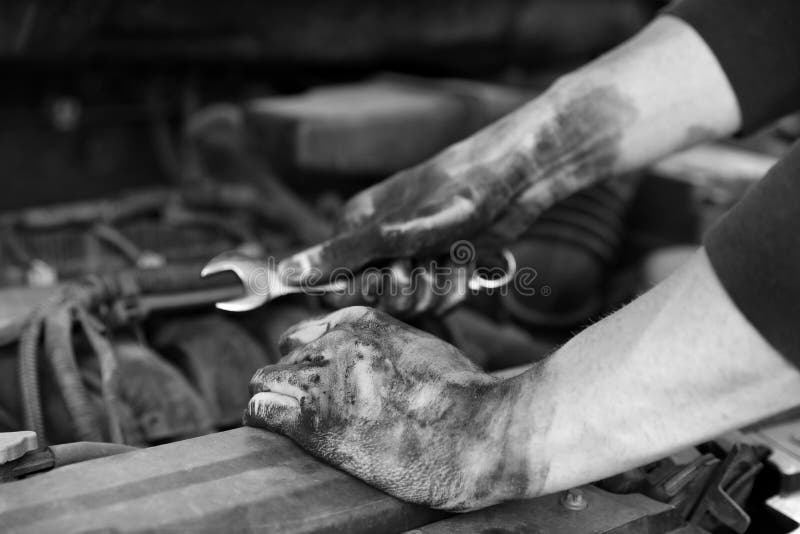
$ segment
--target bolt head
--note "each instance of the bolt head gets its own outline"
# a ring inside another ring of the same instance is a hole
[[[584,494],[583,490],[576,488],[565,491],[561,498],[561,503],[564,508],[574,511],[579,511],[584,509],[589,505]]]

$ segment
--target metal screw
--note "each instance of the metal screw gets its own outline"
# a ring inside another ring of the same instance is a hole
[[[569,510],[578,511],[585,509],[588,505],[587,501],[582,490],[575,488],[566,491],[562,496],[560,501],[563,507]]]

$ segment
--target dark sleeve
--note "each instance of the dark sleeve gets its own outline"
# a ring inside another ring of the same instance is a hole
[[[678,0],[662,12],[679,17],[695,28],[715,54],[735,91],[743,117],[742,132],[747,132],[800,107],[800,0]]]
[[[782,354],[800,366],[800,143],[796,143],[787,155],[726,214],[705,236],[705,246],[715,272],[736,305],[763,336]]]

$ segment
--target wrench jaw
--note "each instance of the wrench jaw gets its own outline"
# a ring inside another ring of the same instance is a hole
[[[215,303],[218,309],[231,312],[243,312],[252,310],[261,306],[269,300],[269,291],[257,291],[256,282],[258,276],[263,275],[266,271],[265,263],[261,260],[238,251],[228,251],[220,254],[209,261],[200,272],[201,278],[225,271],[231,271],[235,273],[244,287],[245,296],[235,299]]]
[[[249,295],[244,297],[227,301],[219,302],[215,304],[216,308],[224,311],[233,312],[243,312],[250,311],[259,307],[266,303],[266,297],[257,295]]]

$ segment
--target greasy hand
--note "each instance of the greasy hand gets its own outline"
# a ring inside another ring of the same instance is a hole
[[[542,96],[418,166],[402,172],[358,194],[346,204],[336,237],[283,260],[278,269],[290,282],[303,280],[312,275],[320,281],[338,269],[354,271],[376,260],[437,258],[446,254],[456,240],[473,240],[479,252],[495,252],[522,234],[542,212],[563,198],[612,174],[618,164],[621,133],[636,114],[614,88],[581,87],[563,89],[555,86]],[[364,301],[391,311],[391,307],[373,299]],[[419,309],[418,303],[404,303],[405,307]],[[358,303],[350,300],[338,305]]]
[[[515,170],[513,145],[520,135],[510,132],[520,126],[512,115],[474,136],[451,147],[432,159],[400,173],[359,193],[344,206],[335,237],[282,262],[279,269],[289,277],[298,276],[312,268],[325,276],[335,269],[356,270],[371,261],[390,258],[406,258],[420,255],[433,256],[447,252],[453,240],[470,239],[483,232],[507,210],[511,201],[525,183],[527,176]]]
[[[261,368],[250,381],[252,397],[245,415],[245,424],[267,428],[286,434],[309,452],[402,499],[444,509],[461,510],[487,505],[506,497],[499,482],[504,469],[503,430],[508,423],[497,401],[499,380],[480,371],[454,347],[426,333],[414,329],[381,312],[363,307],[350,307],[318,320],[303,321],[285,334],[282,350],[289,353],[279,364]]]
[[[280,262],[279,271],[290,282],[309,281],[313,278],[322,284],[331,276],[348,275],[377,260],[380,268],[370,273],[361,272],[351,282],[350,290],[325,296],[326,301],[335,308],[366,304],[400,317],[412,316],[425,311],[446,309],[464,298],[464,263],[452,264],[453,248],[458,240],[470,240],[479,236],[485,239],[476,243],[480,251],[495,253],[527,227],[527,220],[538,212],[533,209],[511,209],[510,204],[528,177],[525,173],[516,172],[511,143],[518,136],[512,131],[520,123],[512,115],[478,134],[451,147],[429,161],[402,172],[356,195],[344,206],[336,237]],[[519,220],[515,225],[498,221]],[[452,291],[441,291],[445,287],[460,288]]]

